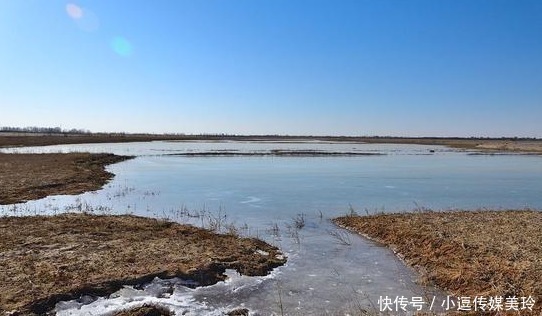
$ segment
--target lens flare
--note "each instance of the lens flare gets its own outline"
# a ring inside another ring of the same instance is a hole
[[[91,32],[96,31],[99,27],[100,23],[98,17],[90,10],[86,8],[83,8],[77,5],[69,2],[66,6],[66,11],[67,15],[71,18],[80,29],[84,31]]]
[[[132,55],[133,51],[133,49],[131,43],[126,39],[122,37],[116,37],[112,39],[111,44],[113,51],[120,56],[125,57]]]
[[[79,19],[83,17],[83,10],[78,6],[72,3],[68,3],[66,6],[66,11],[69,17],[70,17],[75,20]]]

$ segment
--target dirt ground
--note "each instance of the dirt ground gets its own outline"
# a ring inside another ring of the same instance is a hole
[[[104,170],[106,165],[129,159],[129,157],[106,154],[73,153],[67,154],[6,154],[0,153],[0,204],[12,204],[42,198],[48,195],[61,194],[78,194],[88,191],[100,189],[114,175]]]
[[[195,280],[204,286],[224,279],[224,269],[234,269],[245,275],[265,275],[272,269],[283,264],[285,260],[276,248],[256,239],[242,238],[232,235],[220,235],[200,228],[154,219],[131,216],[102,216],[83,214],[65,214],[56,216],[8,217],[0,218],[0,314],[16,310],[25,314],[41,314],[53,307],[57,301],[77,298],[82,294],[103,296],[118,290],[124,285],[145,283],[156,277],[180,277]]]
[[[452,211],[450,212],[426,212],[364,216],[347,216],[334,219],[335,223],[340,226],[359,233],[388,246],[410,265],[415,267],[429,284],[433,284],[457,296],[479,296],[526,297],[531,296],[536,300],[535,310],[542,313],[542,245],[542,211]]]

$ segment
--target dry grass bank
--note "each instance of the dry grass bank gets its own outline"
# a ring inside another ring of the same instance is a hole
[[[542,153],[542,140],[515,140],[511,139],[507,140],[491,139],[462,139],[458,140],[448,139],[443,139],[435,143],[438,145],[442,145],[454,148],[463,149],[477,150],[485,152],[501,152],[524,153],[529,153],[538,154]]]
[[[129,159],[129,157],[106,154],[73,153],[67,154],[0,154],[0,204],[12,204],[42,198],[48,195],[63,194],[78,194],[88,191],[100,189],[114,175],[104,170],[106,165]]]
[[[203,285],[212,284],[224,278],[223,273],[228,267],[246,275],[263,275],[285,262],[276,248],[256,239],[238,237],[231,235],[219,235],[200,228],[152,219],[132,216],[101,216],[78,214],[65,214],[56,216],[10,217],[0,218],[0,313],[16,310],[26,313],[40,314],[50,309],[57,301],[77,298],[83,293],[91,295],[107,295],[128,284],[139,284],[150,281],[155,277],[180,277],[192,279]]]
[[[536,311],[542,311],[542,228],[542,211],[452,211],[450,212],[431,212],[396,214],[387,214],[368,216],[345,216],[334,220],[338,225],[367,236],[390,247],[409,264],[417,268],[421,273],[425,280],[455,295],[468,296],[533,296],[536,300]]]

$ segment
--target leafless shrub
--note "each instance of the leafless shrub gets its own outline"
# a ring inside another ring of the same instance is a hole
[[[271,227],[268,230],[269,234],[275,237],[276,238],[280,237],[280,229],[277,223],[273,223]]]
[[[358,216],[358,213],[357,213],[352,205],[353,204],[349,204],[347,216],[353,217],[354,216]]]
[[[340,230],[328,230],[328,234],[334,238],[339,244],[350,246],[352,243],[350,236],[347,232]]]
[[[293,219],[294,227],[299,230],[300,229],[302,229],[305,225],[305,214],[301,213],[300,214],[296,214],[298,215]]]

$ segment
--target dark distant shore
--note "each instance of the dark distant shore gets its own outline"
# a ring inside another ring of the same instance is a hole
[[[294,136],[258,135],[187,135],[133,134],[121,134],[117,133],[109,134],[104,133],[78,134],[63,133],[57,134],[44,134],[0,132],[0,147],[39,146],[65,144],[104,143],[135,142],[162,141],[249,141],[272,142],[300,142],[313,141],[359,143],[439,145],[461,149],[476,150],[488,152],[496,152],[501,151],[523,153],[542,153],[542,139],[518,138],[449,138],[427,137],[420,138],[402,137],[366,137],[344,136]]]

